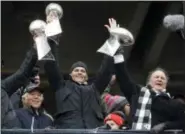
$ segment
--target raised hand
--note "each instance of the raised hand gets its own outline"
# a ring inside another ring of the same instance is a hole
[[[46,21],[47,23],[51,23],[53,20],[58,19],[57,13],[55,12],[50,12],[49,15],[46,16]]]
[[[116,20],[113,18],[109,18],[108,21],[109,21],[109,25],[105,24],[107,25],[104,25],[108,30],[110,33],[112,29],[119,28],[119,24],[117,24]]]
[[[119,28],[119,24],[117,24],[116,20],[113,18],[109,18],[108,21],[109,21],[109,25],[105,24],[107,25],[104,25],[108,30],[110,34],[109,42],[110,41],[120,38],[119,37],[119,36],[111,33],[113,30]]]

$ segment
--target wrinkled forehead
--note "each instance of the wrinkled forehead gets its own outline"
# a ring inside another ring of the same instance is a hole
[[[151,75],[151,78],[154,77],[158,76],[166,78],[167,77],[165,73],[164,72],[160,70],[158,70],[154,71]]]

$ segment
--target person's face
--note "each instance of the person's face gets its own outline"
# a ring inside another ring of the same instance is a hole
[[[105,123],[111,127],[111,130],[118,130],[119,128],[119,127],[113,120],[109,120]]]
[[[81,84],[86,82],[88,77],[87,78],[87,73],[85,69],[86,68],[81,67],[78,67],[74,68],[70,75],[71,75],[71,76],[73,80],[73,81],[77,82]]]
[[[27,101],[26,101],[29,106],[31,106],[36,109],[40,108],[41,105],[43,101],[43,96],[39,91],[35,90],[30,92],[29,92],[27,96]]]
[[[152,74],[149,80],[149,83],[151,87],[158,91],[163,91],[161,90],[166,89],[167,83],[167,78],[164,72],[159,70],[158,70],[153,73]]]

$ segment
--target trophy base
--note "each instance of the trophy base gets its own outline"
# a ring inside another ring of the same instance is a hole
[[[42,61],[50,60],[55,61],[55,58],[51,52],[48,53],[48,54],[44,56],[41,60]]]

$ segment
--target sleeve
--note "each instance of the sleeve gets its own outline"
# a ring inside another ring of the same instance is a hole
[[[132,81],[128,72],[126,68],[126,66],[125,62],[120,62],[116,64],[115,63],[115,68],[117,81],[119,85],[121,90],[129,102],[130,100],[131,102],[132,95],[135,94],[139,94],[140,92],[140,87]]]
[[[1,88],[2,88],[6,91],[9,96],[11,96],[16,90],[22,86],[27,83],[27,82],[31,76],[33,67],[34,67],[37,61],[37,57],[36,50],[32,47],[30,51],[28,51],[26,57],[18,70],[13,74],[4,80],[3,80],[1,84]]]
[[[13,107],[15,109],[19,109],[20,107],[20,103],[22,100],[21,99],[22,93],[24,89],[22,86],[21,88],[20,88],[15,92],[11,95],[10,99]]]
[[[183,120],[179,120],[175,121],[171,122],[173,121],[169,121],[165,123],[166,125],[165,126],[165,130],[170,129],[185,129],[185,122],[184,124],[185,121]]]
[[[152,108],[156,111],[161,113],[161,112],[165,114],[165,115],[170,117],[170,116],[174,117],[172,116],[178,116],[182,115],[182,114],[185,110],[185,104],[179,102],[170,98],[169,98],[162,96],[156,96],[153,100],[152,104]]]
[[[1,94],[1,128],[8,129],[20,127],[20,123],[19,120],[16,115],[15,111],[14,111],[8,96],[2,89],[1,91],[3,95],[3,97]]]
[[[95,90],[96,88],[97,92],[98,90],[101,95],[105,89],[109,83],[109,82],[111,79],[111,78],[113,71],[113,66],[114,66],[113,62],[113,58],[109,56],[105,55],[100,68],[97,75],[95,80],[92,84],[92,85],[94,88]]]
[[[55,58],[54,62],[53,60],[47,60],[45,63],[44,67],[46,74],[48,78],[48,80],[52,89],[56,90],[55,91],[60,89],[60,86],[64,86],[65,83],[63,75],[60,71],[59,62],[58,51],[58,47],[56,44],[57,43],[52,40],[48,40],[49,43],[51,48],[52,54],[53,54]]]

